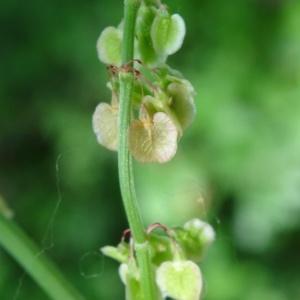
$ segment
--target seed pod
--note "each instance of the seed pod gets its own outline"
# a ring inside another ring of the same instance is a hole
[[[92,121],[93,125],[93,129],[96,135],[98,142],[105,147],[111,150],[117,150],[118,146],[118,110],[117,106],[113,105],[109,105],[108,103],[101,103],[97,106],[93,115],[93,119]]]
[[[171,16],[165,12],[159,12],[155,18],[152,25],[151,30],[151,36],[154,48],[158,54],[163,55],[169,55],[173,54],[178,51],[181,47],[183,42],[186,30],[185,25],[183,18],[179,15],[175,14]]]
[[[169,84],[167,89],[170,96],[171,96],[172,102],[170,107],[177,117],[177,118],[183,129],[187,128],[192,122],[194,118],[196,113],[196,109],[194,101],[194,90],[191,84],[186,80],[182,80],[179,82],[173,82]]]
[[[122,35],[122,31],[119,29],[110,26],[110,27],[105,28],[100,35],[97,41],[97,50],[99,59],[104,63],[119,66],[121,65],[121,49]]]
[[[191,261],[183,261],[168,261],[161,264],[156,273],[156,281],[163,296],[164,297],[169,297],[173,299],[188,300],[199,300],[202,288],[202,276],[201,272],[199,268],[196,264]]]
[[[177,150],[177,135],[178,135],[176,127],[168,115],[162,112],[159,112],[154,114],[152,118],[143,118],[140,120],[133,121],[130,127],[129,136],[129,147],[132,154],[136,160],[143,163],[154,162],[164,163],[172,159]]]
[[[157,53],[154,49],[150,33],[152,24],[155,17],[156,10],[152,7],[147,6],[142,4],[138,12],[136,31],[137,38],[136,45],[136,52],[139,56],[141,60],[145,64],[152,67],[156,66],[166,61],[166,55],[161,55]]]

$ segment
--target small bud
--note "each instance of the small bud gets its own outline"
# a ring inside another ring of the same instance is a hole
[[[192,219],[184,224],[184,229],[189,232],[191,236],[195,237],[203,242],[207,245],[210,245],[215,239],[215,232],[211,225],[199,219]]]
[[[118,66],[122,65],[121,64],[121,48],[122,36],[122,32],[121,30],[114,27],[106,27],[102,32],[99,37],[97,41],[97,49],[99,60],[106,64],[110,64]]]
[[[174,112],[176,114],[177,118],[183,129],[187,128],[192,122],[194,118],[196,113],[196,109],[194,101],[194,96],[195,92],[191,84],[186,80],[182,80],[179,82],[173,82],[169,84],[167,89],[169,94],[172,99],[171,108]]]
[[[155,18],[152,25],[151,30],[151,36],[154,48],[156,52],[162,55],[169,55],[173,54],[179,50],[182,46],[186,30],[185,25],[183,18],[179,15],[175,14],[171,16],[165,12],[160,12]]]
[[[117,150],[118,146],[118,110],[117,106],[113,105],[109,105],[108,103],[101,103],[97,106],[93,115],[93,119],[92,121],[93,125],[93,129],[96,135],[98,142],[105,147],[111,150]]]
[[[184,251],[185,255],[190,259],[197,262],[201,261],[207,249],[210,245],[215,239],[215,234],[214,230],[211,225],[199,219],[192,219],[184,224],[183,228],[175,228],[177,242],[179,243]]]
[[[104,255],[109,257],[121,263],[124,263],[128,261],[129,257],[129,249],[128,244],[122,243],[120,243],[117,247],[109,246],[105,246],[101,248],[101,251]]]
[[[163,296],[164,297],[170,297],[174,299],[183,300],[199,300],[202,288],[202,276],[201,272],[199,268],[196,264],[191,261],[168,261],[161,264],[156,273],[156,281]]]
[[[136,160],[146,163],[149,162],[156,162],[163,163],[172,159],[177,150],[177,136],[178,136],[176,127],[168,115],[159,111],[153,115],[153,118],[143,118],[140,120],[133,121],[130,127],[129,136],[129,147],[132,154]]]

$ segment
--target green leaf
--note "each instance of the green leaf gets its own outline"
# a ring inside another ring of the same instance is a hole
[[[179,15],[175,14],[171,16],[164,12],[160,12],[155,18],[152,25],[151,30],[151,36],[154,48],[156,52],[162,55],[169,55],[173,54],[179,50],[182,46],[185,35],[186,30],[185,25],[183,18]]]
[[[122,31],[119,29],[110,26],[110,27],[105,28],[100,35],[100,36],[97,41],[97,49],[99,60],[106,64],[110,64],[118,66],[122,65],[121,64],[121,51],[122,35]]]
[[[169,261],[161,264],[161,265],[157,270],[156,277],[156,281],[164,297],[169,297],[173,298],[177,300],[199,300],[202,288],[202,276],[201,272],[199,268],[196,264],[191,261]]]

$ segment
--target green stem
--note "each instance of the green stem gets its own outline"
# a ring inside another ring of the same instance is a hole
[[[69,284],[53,263],[46,258],[46,257],[21,229],[13,222],[5,217],[0,213],[0,245],[17,260],[19,264],[23,266],[27,273],[31,275],[32,277],[48,295],[51,298],[55,300],[83,300],[84,298],[76,291],[74,287]]]
[[[148,243],[137,201],[134,185],[134,179],[131,156],[129,152],[128,143],[128,130],[132,113],[131,104],[134,77],[132,73],[125,70],[120,72],[120,105],[119,109],[120,113],[119,124],[119,140],[118,163],[120,185],[123,202],[131,231],[135,242],[136,252],[141,278],[141,288],[145,300],[156,300],[156,290],[153,271],[151,265]],[[134,57],[134,37],[137,12],[140,5],[140,0],[125,0],[124,21],[124,31],[122,49],[122,64],[132,64]]]

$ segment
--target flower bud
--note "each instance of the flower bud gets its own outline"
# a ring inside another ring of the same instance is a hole
[[[202,275],[200,270],[198,266],[191,261],[178,260],[180,261],[168,261],[161,264],[156,273],[156,281],[162,294],[164,298],[169,297],[173,299],[188,300],[199,300],[202,288]]]
[[[196,262],[200,261],[203,257],[205,251],[214,240],[215,238],[215,233],[211,225],[199,219],[193,219],[184,224],[183,228],[179,228],[175,229],[176,235],[176,239],[183,249],[186,256]]]
[[[178,51],[181,47],[183,42],[186,30],[185,28],[185,24],[183,19],[180,15],[176,14],[170,16],[167,12],[163,11],[159,11],[152,24],[151,29],[151,36],[154,48],[157,53],[161,55],[169,55],[173,54]]]
[[[97,48],[98,56],[101,62],[105,64],[109,64],[119,66],[121,66],[121,48],[122,36],[122,32],[121,30],[111,26],[106,28],[105,28],[100,35],[100,36],[97,41]]]
[[[129,245],[121,242],[117,247],[109,246],[105,246],[101,248],[101,251],[104,255],[109,257],[121,263],[124,263],[128,261],[129,257]]]
[[[215,239],[215,234],[214,230],[211,225],[199,219],[196,219],[196,218],[189,221],[184,224],[184,229],[189,232],[190,235],[200,240],[207,245],[210,245]]]

